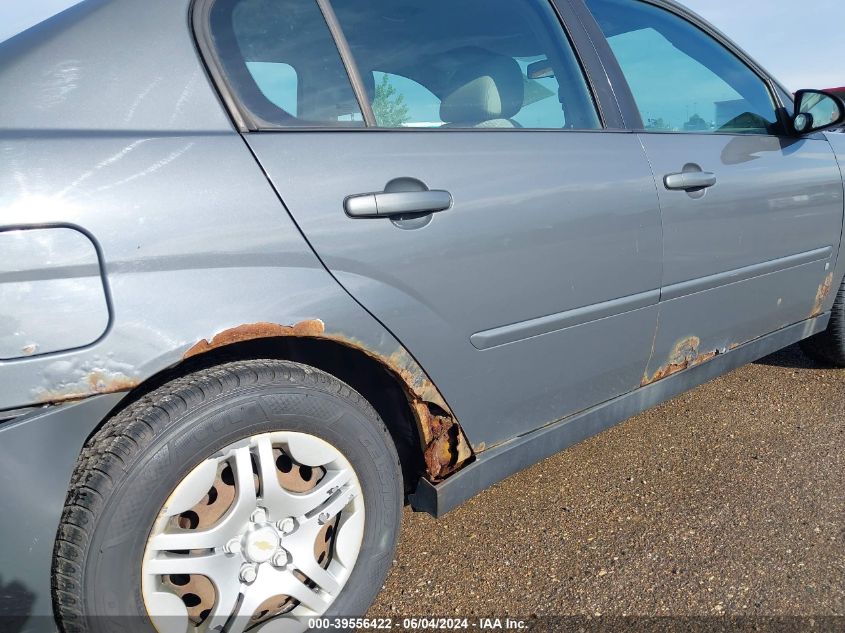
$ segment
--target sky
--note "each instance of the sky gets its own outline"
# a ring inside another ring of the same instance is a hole
[[[845,86],[845,37],[843,37],[842,0],[805,0],[797,2],[793,0],[681,0],[684,4],[720,29],[792,91],[804,88],[828,88]]]
[[[804,0],[797,3],[793,0],[684,0],[685,4],[714,24],[734,40],[791,90],[845,86],[845,38],[843,32],[841,0]],[[0,42],[53,14],[77,3],[77,0],[0,0]]]

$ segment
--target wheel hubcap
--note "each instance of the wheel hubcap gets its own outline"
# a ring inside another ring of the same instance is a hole
[[[241,540],[242,544],[241,551],[246,561],[257,563],[263,563],[272,560],[273,558],[281,548],[280,536],[273,527],[267,525],[261,526],[254,524],[243,536]]]
[[[196,467],[178,485],[161,510],[148,539],[142,569],[142,593],[148,613],[159,633],[224,630],[233,633],[255,628],[271,619],[297,627],[299,617],[323,614],[335,600],[348,579],[360,551],[364,522],[364,506],[359,481],[351,465],[337,449],[319,438],[302,433],[278,432],[254,436],[230,445]]]

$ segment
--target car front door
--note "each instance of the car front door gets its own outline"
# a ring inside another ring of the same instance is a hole
[[[209,15],[219,65],[242,106],[248,143],[306,238],[338,281],[407,347],[432,377],[477,449],[501,442],[637,387],[649,357],[656,325],[662,253],[659,211],[652,176],[637,137],[622,130],[615,101],[600,116],[582,69],[553,6],[545,0],[467,0],[278,1],[217,0]],[[341,323],[326,323],[327,331],[343,329]]]
[[[768,333],[817,315],[830,285],[842,227],[843,195],[841,176],[832,149],[822,134],[802,139],[787,135],[783,114],[778,115],[777,87],[737,52],[695,23],[696,18],[664,3],[635,0],[585,0],[599,26],[594,31],[607,56],[607,65],[623,75],[616,83],[617,94],[643,122],[639,135],[653,168],[661,204],[664,234],[664,263],[659,330],[653,358],[643,381],[649,382]]]

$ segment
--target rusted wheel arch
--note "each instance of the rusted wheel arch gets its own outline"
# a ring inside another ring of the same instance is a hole
[[[242,325],[221,331],[209,339],[203,339],[187,349],[182,358],[183,362],[171,371],[197,364],[213,364],[216,358],[221,357],[228,361],[238,357],[240,353],[254,356],[257,347],[265,351],[268,356],[307,363],[330,373],[337,373],[306,351],[291,348],[298,342],[317,341],[359,354],[380,365],[401,390],[407,403],[409,418],[415,423],[426,476],[431,481],[441,481],[471,461],[475,457],[468,441],[445,400],[413,357],[401,345],[389,356],[370,349],[361,342],[342,335],[328,332],[324,323],[316,318],[291,325],[283,325],[263,322]],[[366,389],[358,389],[367,398]],[[395,421],[385,420],[388,425]]]
[[[86,392],[50,393],[43,401],[46,405],[83,399],[100,394],[129,391],[110,417],[160,386],[195,371],[226,362],[251,358],[272,358],[309,364],[335,376],[353,386],[382,414],[378,401],[380,390],[368,390],[355,373],[344,372],[343,364],[321,362],[323,354],[314,354],[315,349],[306,349],[308,343],[318,343],[328,349],[343,350],[350,354],[349,359],[365,359],[381,368],[402,395],[403,414],[415,427],[415,457],[423,467],[419,468],[403,462],[407,482],[409,474],[423,475],[434,482],[443,480],[473,460],[474,453],[464,433],[443,397],[413,357],[400,345],[389,355],[371,349],[361,342],[343,335],[328,332],[323,322],[317,318],[292,325],[283,325],[263,322],[246,324],[224,330],[185,348],[180,361],[163,371],[145,380],[111,381],[99,377]],[[392,432],[404,422],[381,415]],[[397,449],[403,458],[402,449],[397,443]]]

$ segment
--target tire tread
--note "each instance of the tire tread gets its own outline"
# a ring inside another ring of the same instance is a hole
[[[107,421],[89,439],[80,453],[70,484],[54,549],[51,584],[54,612],[65,633],[74,633],[87,630],[84,618],[83,579],[85,555],[89,548],[98,517],[116,483],[132,466],[134,459],[178,418],[195,407],[241,386],[286,382],[312,387],[341,398],[361,409],[371,420],[376,421],[387,442],[392,446],[389,432],[370,403],[355,391],[336,378],[319,370],[293,362],[276,360],[251,360],[233,362],[213,367],[173,380],[139,399]],[[394,454],[395,461],[398,468],[399,458]]]

